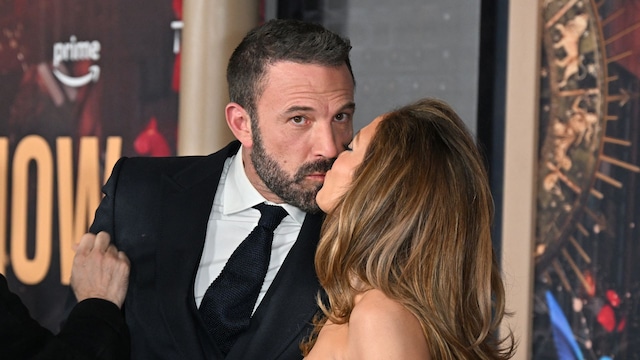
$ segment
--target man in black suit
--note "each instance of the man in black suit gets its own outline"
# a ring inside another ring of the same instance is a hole
[[[129,272],[129,262],[125,255],[109,243],[109,234],[102,232],[97,235],[85,234],[79,244],[72,269],[71,286],[79,303],[74,307],[59,334],[55,335],[34,320],[18,296],[10,291],[5,277],[0,273],[0,354],[2,359],[75,360],[129,360],[130,347],[128,330],[120,310],[126,294]]]
[[[116,164],[104,190],[105,196],[98,209],[90,232],[105,231],[112,234],[114,244],[132,260],[130,282],[124,308],[132,339],[132,359],[300,359],[299,342],[310,333],[312,319],[318,310],[315,299],[320,289],[314,270],[314,254],[323,218],[314,198],[337,155],[346,148],[353,135],[354,91],[355,83],[349,59],[350,42],[318,25],[291,20],[271,20],[248,33],[229,59],[227,75],[231,102],[225,108],[226,121],[237,140],[210,156],[158,158],[123,158]],[[264,202],[285,208],[287,215],[275,231],[268,269],[247,328],[242,331],[229,349],[224,349],[206,327],[198,309],[209,285],[217,277],[233,252],[257,223],[260,213],[253,206]]]

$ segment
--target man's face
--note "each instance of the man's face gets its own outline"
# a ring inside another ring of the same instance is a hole
[[[351,140],[353,134],[352,119],[355,108],[354,101],[354,85],[349,71],[345,65],[334,67],[286,62],[277,62],[268,69],[263,92],[256,101],[257,119],[252,120],[252,145],[250,151],[250,162],[245,161],[245,169],[250,180],[266,199],[276,202],[286,202],[308,212],[320,211],[314,198],[324,182],[325,174],[329,169],[337,156]]]

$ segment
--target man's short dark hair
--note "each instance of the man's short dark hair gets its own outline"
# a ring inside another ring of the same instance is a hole
[[[227,69],[227,77],[230,100],[239,104],[244,107],[253,119],[256,114],[256,102],[263,90],[266,71],[268,66],[281,61],[289,61],[302,64],[313,64],[327,66],[339,66],[346,64],[355,83],[349,57],[351,46],[349,40],[330,31],[320,25],[289,19],[273,19],[255,28],[248,33],[232,54]]]

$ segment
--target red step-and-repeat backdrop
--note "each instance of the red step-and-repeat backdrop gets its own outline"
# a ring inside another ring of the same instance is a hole
[[[0,0],[0,270],[7,278],[11,289],[19,295],[38,321],[55,332],[63,318],[63,308],[69,293],[68,285],[74,252],[72,246],[88,228],[101,197],[100,189],[120,156],[175,156],[178,118],[179,54],[182,0]]]

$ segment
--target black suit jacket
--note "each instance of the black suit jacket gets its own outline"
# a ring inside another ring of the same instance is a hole
[[[194,281],[203,248],[208,219],[225,160],[237,152],[240,145],[237,141],[209,156],[157,158],[123,158],[115,165],[111,176],[103,190],[105,195],[97,211],[91,232],[108,231],[117,247],[125,252],[131,261],[130,283],[124,307],[126,320],[132,335],[132,359],[223,359],[217,347],[207,335],[196,308],[194,298]],[[235,343],[226,359],[300,359],[299,342],[309,334],[311,320],[316,312],[315,297],[320,288],[315,273],[313,260],[322,221],[322,216],[307,214],[297,240],[251,320],[250,327]]]
[[[114,304],[108,301],[100,299],[87,299],[75,305],[60,333],[54,336],[51,332],[43,327],[31,317],[28,310],[17,295],[9,291],[5,277],[0,274],[0,358],[8,360],[18,359],[59,360],[125,360],[129,358],[129,339],[126,325],[119,308]]]

